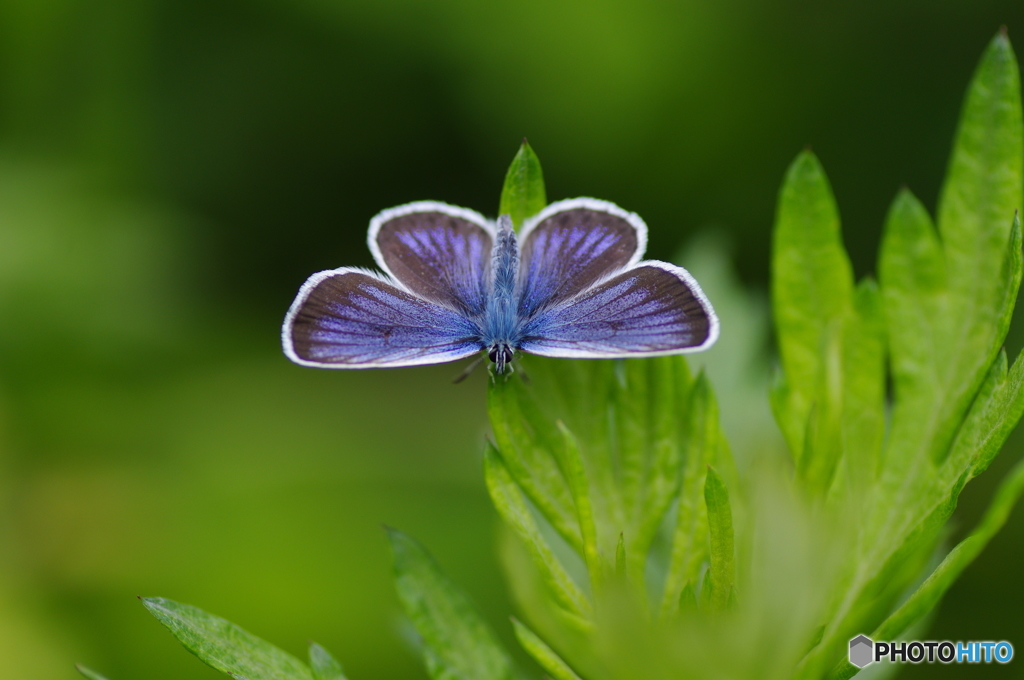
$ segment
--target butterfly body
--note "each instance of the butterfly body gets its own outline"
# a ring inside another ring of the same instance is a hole
[[[518,242],[509,217],[501,216],[498,222],[498,231],[491,259],[491,294],[482,326],[480,339],[482,347],[486,349],[489,358],[495,365],[496,373],[503,373],[506,365],[511,362],[522,338],[522,319],[518,313],[518,302],[516,298],[519,263]]]
[[[285,354],[298,364],[329,368],[362,368],[417,365],[453,361],[483,351],[502,374],[518,352],[558,357],[603,358],[664,355],[697,351],[712,345],[718,334],[718,320],[696,281],[683,269],[664,262],[640,260],[646,243],[646,226],[639,217],[607,202],[583,198],[557,202],[527,221],[517,236],[507,215],[495,223],[470,210],[433,202],[413,203],[384,211],[372,220],[368,239],[371,252],[385,274],[350,267],[316,273],[303,285],[285,320],[282,337]]]

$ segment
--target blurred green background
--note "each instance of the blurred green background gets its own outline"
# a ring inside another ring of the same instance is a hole
[[[322,372],[290,365],[279,352],[279,323],[304,277],[326,267],[373,264],[364,243],[368,219],[382,208],[417,199],[442,200],[493,214],[505,168],[525,135],[543,160],[550,199],[593,194],[640,213],[651,227],[650,256],[668,260],[700,233],[731,254],[707,277],[728,280],[733,265],[747,294],[708,286],[710,296],[738,294],[758,319],[733,323],[762,345],[769,237],[777,189],[786,165],[805,144],[816,150],[833,182],[857,275],[870,273],[887,204],[903,183],[934,208],[964,88],[985,45],[1001,24],[1024,52],[1024,5],[1020,1],[708,2],[547,2],[240,0],[4,0],[0,5],[0,677],[73,678],[81,661],[116,680],[220,677],[185,652],[137,602],[135,595],[163,595],[216,612],[299,655],[310,638],[336,653],[354,680],[425,677],[398,616],[381,522],[397,526],[423,541],[509,640],[505,616],[512,610],[495,556],[496,519],[483,488],[479,460],[486,430],[483,371],[453,387],[457,366],[362,372]],[[1019,507],[1009,525],[948,595],[928,635],[934,639],[1009,639],[1024,652],[1023,513]],[[749,401],[739,392],[727,317],[722,342],[706,359],[721,378],[722,411],[741,428]],[[971,527],[999,477],[1024,446],[1018,434],[990,472],[965,490],[952,539]],[[1008,668],[910,668],[905,677],[1022,677],[1020,659]],[[1013,356],[1024,341],[1019,323],[1007,343]]]

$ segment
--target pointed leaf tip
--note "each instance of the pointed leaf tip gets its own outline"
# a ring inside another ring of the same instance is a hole
[[[810,146],[808,145],[798,153],[788,168],[786,174],[786,180],[791,181],[795,178],[811,175],[811,176],[818,175],[824,176],[824,169],[819,159]]]
[[[243,677],[252,680],[313,680],[308,667],[296,658],[232,623],[194,607],[163,598],[142,598],[143,604],[188,650],[209,666],[235,677]]]
[[[514,225],[519,228],[525,219],[540,212],[546,205],[546,195],[542,171],[539,159],[524,137],[522,145],[510,165],[506,175],[500,201],[498,215],[510,215]]]
[[[315,680],[346,680],[341,664],[325,649],[321,646],[314,642],[311,642],[308,651],[311,669]]]
[[[106,677],[82,664],[76,664],[75,668],[81,675],[90,680],[107,680]]]
[[[813,152],[805,151],[799,154],[787,170],[779,196],[773,238],[772,267],[772,288],[773,310],[782,367],[785,374],[784,389],[775,389],[773,409],[795,459],[805,450],[804,439],[811,405],[820,399],[819,393],[828,359],[822,352],[826,339],[849,309],[853,287],[852,267],[843,245],[839,213],[830,184],[822,166]]]

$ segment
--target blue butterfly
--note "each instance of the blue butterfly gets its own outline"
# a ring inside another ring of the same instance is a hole
[[[385,210],[371,220],[367,242],[376,262],[385,273],[349,267],[315,273],[303,284],[285,319],[282,334],[284,352],[292,361],[305,366],[354,369],[421,365],[454,361],[485,351],[498,373],[503,373],[518,352],[567,358],[618,358],[669,355],[703,350],[714,344],[719,332],[718,319],[695,279],[683,268],[659,261],[640,261],[646,246],[647,228],[641,218],[610,203],[588,197],[555,202],[526,222],[517,236],[507,214],[493,222],[474,211],[437,202],[416,202]]]

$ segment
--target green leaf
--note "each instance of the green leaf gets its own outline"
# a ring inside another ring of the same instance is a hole
[[[698,611],[705,614],[713,610],[713,600],[715,597],[716,588],[712,572],[708,569],[704,575],[698,599]]]
[[[499,513],[526,545],[537,568],[558,603],[568,612],[582,619],[589,619],[591,608],[588,600],[556,557],[541,534],[522,493],[513,480],[504,463],[502,457],[494,447],[488,444],[485,453],[485,480],[493,502]]]
[[[686,435],[683,425],[689,405],[693,381],[686,359],[682,355],[622,361],[622,380],[615,383],[612,392],[612,403],[616,416],[617,458],[619,462],[622,514],[632,520],[628,522],[631,533],[631,570],[635,573],[643,573],[647,552],[678,492]]]
[[[563,467],[566,471],[578,516],[580,531],[583,541],[583,551],[593,590],[597,591],[603,578],[604,566],[601,562],[598,546],[598,540],[586,474],[578,443],[572,432],[559,420],[557,424],[563,436]]]
[[[896,466],[895,476],[916,465],[924,454],[942,460],[958,426],[1006,334],[1021,277],[1019,246],[1013,246],[1013,217],[1024,199],[1024,131],[1022,127],[1019,75],[1013,52],[1005,35],[998,35],[991,43],[975,73],[967,93],[938,210],[938,230],[942,245],[926,225],[925,210],[902,194],[891,213],[880,263],[888,324],[893,333],[894,381],[898,398],[887,456]],[[920,276],[901,267],[922,264]]]
[[[724,444],[719,422],[718,405],[705,374],[700,373],[690,394],[684,414],[687,435],[684,449],[685,465],[678,497],[678,507],[669,567],[665,582],[660,612],[662,618],[671,616],[679,601],[680,593],[686,583],[697,583],[703,563],[708,555],[708,523],[705,493],[707,466],[717,460],[719,450]]]
[[[970,467],[970,477],[976,476],[986,469],[1024,414],[1024,362],[1019,354],[1012,367],[1008,372],[1006,355],[1003,350],[994,362],[987,379],[979,393],[954,443],[947,465],[949,475]]]
[[[346,680],[341,664],[325,649],[321,646],[315,643],[310,643],[309,652],[310,666],[313,672],[314,680]]]
[[[618,542],[616,547],[615,558],[615,579],[621,583],[625,582],[627,578],[627,572],[625,550],[624,535],[620,533]]]
[[[785,389],[777,392],[773,405],[781,428],[794,458],[798,459],[805,450],[804,439],[808,417],[822,381],[824,366],[822,351],[829,329],[847,314],[851,304],[853,285],[851,266],[842,244],[839,217],[830,185],[818,160],[809,150],[801,153],[789,168],[780,193],[774,232],[772,258],[772,288],[773,310],[781,360],[785,375]]]
[[[551,416],[551,409],[535,402],[530,389],[519,379],[493,381],[488,391],[488,411],[498,448],[503,454],[505,464],[517,483],[556,530],[581,555],[583,544],[579,529],[579,522],[570,487],[559,465],[556,454],[563,446],[563,438]],[[535,379],[542,382],[543,374]]]
[[[79,673],[90,680],[107,680],[106,677],[91,669],[81,664],[76,664],[76,668]]]
[[[906,408],[908,400],[919,399],[938,386],[938,358],[941,354],[942,327],[949,310],[945,256],[936,231],[925,208],[908,189],[899,192],[890,209],[885,224],[879,259],[879,270],[890,350],[894,387],[900,408]],[[931,405],[927,403],[913,408],[923,411]]]
[[[897,196],[886,222],[879,266],[895,397],[877,481],[858,518],[860,530],[848,588],[822,643],[809,656],[821,657],[846,645],[845,632],[866,628],[897,599],[896,585],[914,579],[912,566],[934,546],[965,482],[991,459],[1020,414],[1015,380],[1006,379],[1005,360],[997,357],[1016,299],[1022,271],[1019,227],[1013,213],[1024,199],[1024,136],[1017,65],[1004,34],[992,41],[969,86],[939,207],[937,231],[925,210],[907,190]]]
[[[972,80],[962,114],[940,203],[937,231],[924,208],[905,190],[898,195],[887,220],[879,263],[895,397],[878,480],[860,518],[856,569],[844,599],[820,648],[822,654],[843,644],[845,631],[868,626],[872,611],[880,611],[897,597],[894,584],[914,578],[904,565],[925,554],[935,544],[965,482],[991,459],[1020,414],[1015,380],[1005,380],[1005,360],[996,358],[1008,327],[1021,279],[1020,227],[1013,215],[1024,197],[1024,137],[1017,66],[1004,34],[992,41]]]
[[[509,214],[516,229],[520,227],[526,219],[540,212],[547,205],[543,175],[539,159],[525,139],[506,173],[499,206],[499,215]]]
[[[803,453],[797,459],[798,478],[806,489],[815,494],[824,494],[831,485],[834,473],[843,453],[842,448],[843,391],[844,387],[842,334],[846,319],[836,319],[826,330],[822,340],[820,382],[817,395],[808,414]]]
[[[972,534],[955,547],[906,602],[875,631],[874,639],[895,640],[913,624],[931,611],[960,574],[978,556],[989,541],[1005,524],[1014,505],[1024,489],[1024,461],[1019,461],[1001,483],[983,518]]]
[[[513,617],[512,621],[516,637],[522,646],[554,680],[581,680],[577,674],[539,637],[523,624]]]
[[[951,285],[961,290],[966,298],[990,304],[1002,297],[1003,287],[996,277],[975,275],[984,272],[990,274],[992,265],[1001,261],[1008,239],[1007,227],[1015,211],[1021,209],[1024,189],[1024,129],[1022,125],[1021,98],[1018,66],[1006,33],[1001,33],[992,40],[975,73],[967,93],[938,209],[938,222],[949,264]],[[987,308],[982,314],[989,316]]]
[[[394,529],[388,529],[387,534],[393,551],[397,593],[405,612],[423,639],[428,670],[434,680],[506,680],[514,677],[510,659],[490,629],[478,615],[466,596],[446,577],[426,550],[411,538]]]
[[[712,611],[722,611],[728,608],[730,592],[735,586],[735,552],[732,515],[727,488],[715,469],[708,465],[705,489],[705,498],[707,509],[710,544],[710,561],[709,572],[714,586],[710,603]]]
[[[205,663],[215,669],[236,676],[243,676],[249,680],[313,680],[310,669],[296,658],[228,621],[207,613],[197,608],[162,598],[143,598],[143,602],[147,609],[192,653]]]
[[[842,350],[843,396],[841,432],[844,470],[854,498],[862,498],[865,491],[875,480],[885,432],[886,384],[885,324],[880,290],[873,280],[865,279],[857,287],[854,294],[854,312],[845,325]]]
[[[609,361],[578,361],[527,357],[530,383],[519,380],[498,381],[490,386],[488,405],[496,443],[506,469],[535,508],[582,558],[593,564],[583,538],[570,478],[572,471],[563,453],[567,444],[558,422],[571,432],[582,463],[596,535],[596,549],[601,559],[610,561],[620,536],[624,536],[626,572],[639,595],[646,586],[643,576],[652,544],[674,500],[679,486],[682,451],[686,443],[686,423],[693,380],[683,356]],[[702,507],[703,470],[697,465],[700,484],[695,493]]]
[[[688,615],[697,612],[697,598],[691,583],[687,582],[680,593],[678,607],[681,615]]]
[[[954,548],[906,601],[881,624],[871,635],[872,639],[889,640],[897,639],[911,627],[929,614],[961,574],[976,558],[995,534],[1004,526],[1016,502],[1024,490],[1024,460],[1018,462],[1002,481],[982,520],[971,534]],[[828,677],[832,680],[846,680],[860,671],[845,659],[834,667]]]

